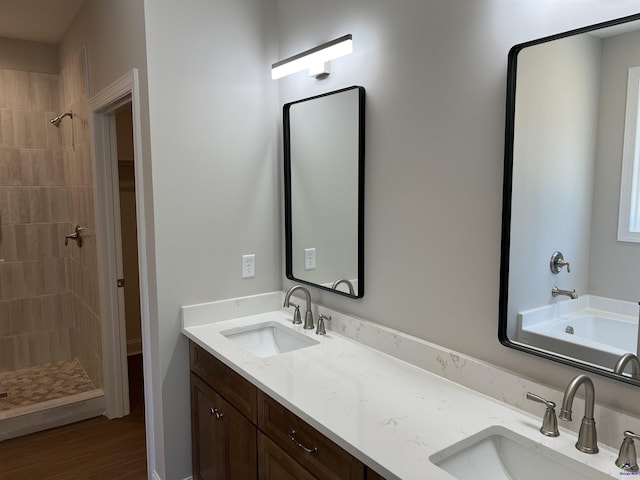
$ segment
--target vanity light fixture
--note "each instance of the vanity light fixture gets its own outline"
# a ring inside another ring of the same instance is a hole
[[[348,34],[341,37],[275,63],[272,66],[272,79],[278,79],[291,74],[304,70],[309,70],[309,75],[314,77],[325,76],[330,73],[330,61],[352,53],[352,35]]]

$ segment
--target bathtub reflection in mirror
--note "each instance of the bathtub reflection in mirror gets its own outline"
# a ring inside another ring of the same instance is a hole
[[[630,68],[640,65],[640,14],[515,46],[509,54],[503,219],[499,339],[503,345],[607,376],[640,385],[640,381],[631,378],[631,365],[626,366],[623,376],[614,373],[614,367],[621,356],[627,353],[638,354],[638,323],[640,292],[640,243],[618,240],[618,220],[628,77]],[[562,252],[567,265],[554,263],[556,252]],[[561,295],[552,295],[555,286]]]

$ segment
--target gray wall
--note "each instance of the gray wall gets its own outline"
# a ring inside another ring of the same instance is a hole
[[[161,390],[160,421],[164,431],[164,471],[157,469],[164,480],[177,480],[189,476],[191,471],[188,342],[181,334],[179,306],[278,290],[281,286],[281,227],[280,162],[277,156],[278,126],[277,82],[271,81],[269,65],[277,58],[275,38],[275,3],[269,0],[192,0],[177,2],[170,0],[145,1],[145,10],[151,134],[157,281],[157,324],[159,361],[156,365]],[[256,277],[242,280],[241,275],[241,255],[256,253]]]
[[[589,282],[589,290],[592,294],[636,302],[640,299],[640,283],[638,279],[640,268],[640,243],[617,242],[617,230],[622,160],[622,150],[626,103],[628,68],[640,65],[640,51],[637,47],[640,41],[640,32],[634,32],[606,39],[603,43],[603,48],[599,127],[595,185],[594,192],[593,229],[591,233],[591,264]]]
[[[58,74],[60,70],[60,64],[58,56],[58,50],[55,45],[4,38],[0,38],[0,68],[4,69],[21,70],[42,73]]]
[[[601,47],[600,39],[590,36],[578,36],[526,48],[518,55],[516,110],[515,120],[511,246],[509,272],[509,338],[515,339],[516,316],[520,311],[561,301],[567,297],[553,299],[550,292],[554,285],[567,290],[577,289],[578,294],[586,294],[589,274],[589,253],[599,91]],[[553,274],[548,265],[554,251],[560,251],[571,264],[571,274],[565,269],[558,274]]]
[[[354,36],[354,54],[332,63],[332,76],[320,83],[301,74],[279,80],[281,103],[357,83],[367,88],[366,247],[366,295],[358,302],[313,290],[314,299],[348,313],[358,315],[479,358],[538,381],[561,388],[580,371],[500,346],[497,337],[504,128],[507,54],[511,46],[532,39],[637,12],[636,2],[507,2],[495,0],[435,2],[416,1],[350,0],[344,1],[278,0],[280,59],[349,32]],[[599,377],[595,379],[598,400],[638,415],[637,388]]]

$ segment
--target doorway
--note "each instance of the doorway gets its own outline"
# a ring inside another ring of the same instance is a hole
[[[153,404],[151,400],[151,373],[149,304],[148,267],[146,244],[145,195],[142,162],[139,84],[137,68],[132,70],[89,99],[90,120],[93,125],[93,142],[96,180],[97,228],[101,240],[98,255],[102,316],[112,321],[103,322],[103,342],[105,415],[110,419],[124,417],[130,413],[129,382],[129,361],[141,355],[143,378],[137,381],[143,383],[147,462],[150,467],[155,464],[154,447]],[[132,203],[136,214],[131,216]]]
[[[138,256],[135,176],[133,141],[132,106],[130,102],[115,111],[116,138],[117,150],[118,190],[121,238],[122,266],[122,272],[121,283],[124,295],[125,325],[127,352],[128,357],[142,354],[142,344]]]
[[[124,389],[123,408],[123,415],[129,415],[132,411],[134,402],[143,411],[143,397],[140,405],[143,377],[142,338],[139,279],[138,245],[133,135],[132,105],[131,101],[127,102],[108,115],[109,131],[111,137],[110,144],[116,147],[110,158],[113,175],[113,210],[115,214],[114,223],[115,240],[118,244],[117,266],[118,308],[121,335],[124,335],[126,347],[128,388]]]

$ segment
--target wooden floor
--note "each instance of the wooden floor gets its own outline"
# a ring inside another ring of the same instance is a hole
[[[0,479],[23,480],[31,479],[62,480],[147,480],[146,460],[142,366],[141,355],[129,357],[129,372],[131,415],[120,419],[112,420],[100,417],[6,441],[0,443]]]

